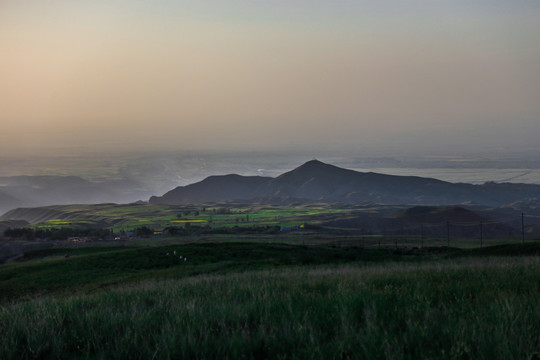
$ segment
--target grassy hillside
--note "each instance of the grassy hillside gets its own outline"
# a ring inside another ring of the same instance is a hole
[[[174,248],[144,248],[123,250],[95,249],[74,249],[69,259],[54,257],[61,254],[52,250],[33,253],[35,259],[27,263],[5,266],[0,269],[2,293],[6,291],[6,284],[15,284],[20,293],[0,307],[0,359],[60,358],[84,358],[131,359],[218,358],[222,359],[259,358],[341,359],[348,358],[391,359],[529,359],[540,351],[540,258],[536,256],[460,257],[447,260],[445,256],[414,256],[415,261],[396,261],[412,255],[386,253],[364,253],[339,249],[295,247],[276,245],[228,244],[223,245],[175,247],[189,258],[186,264],[174,264],[163,252]],[[50,295],[39,298],[27,289],[39,290],[45,279],[51,279],[50,285],[43,285]],[[494,256],[522,251],[518,247],[494,250]],[[101,287],[122,280],[122,285]],[[123,283],[131,275],[136,282]],[[59,288],[51,287],[55,278]]]
[[[249,243],[206,243],[164,246],[125,248],[100,247],[65,249],[46,249],[27,252],[23,260],[33,260],[0,267],[0,303],[23,297],[51,294],[63,295],[78,292],[91,292],[116,284],[134,282],[152,278],[179,278],[208,273],[227,273],[248,270],[320,264],[338,264],[350,262],[395,261],[419,261],[418,257],[385,250],[365,250],[361,248],[342,248],[322,246],[305,246],[281,244]]]

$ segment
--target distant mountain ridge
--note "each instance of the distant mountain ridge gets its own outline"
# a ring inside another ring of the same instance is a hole
[[[77,176],[38,175],[39,176],[22,176],[0,177],[0,214],[12,209],[24,206],[42,206],[63,204],[113,202],[120,202],[136,198],[145,198],[150,195],[140,184],[128,179],[112,180],[101,182],[87,180]]]
[[[0,214],[9,209],[19,207],[25,204],[19,199],[15,197],[0,191]]]
[[[173,200],[173,206],[178,198],[180,204],[189,203],[199,203],[223,201],[239,199],[248,199],[257,196],[257,189],[268,182],[272,178],[256,176],[242,176],[234,174],[219,176],[210,176],[200,182],[177,188],[167,193],[165,202],[158,201],[156,197],[152,197],[150,202],[157,204],[169,204],[168,201]]]
[[[385,204],[435,205],[470,204],[477,204],[497,207],[518,201],[534,198],[540,198],[540,185],[501,183],[488,183],[481,185],[476,185],[461,183],[451,183],[435,179],[411,176],[399,176],[349,170],[315,160],[311,160],[300,166],[275,178],[253,176],[229,175],[211,176],[199,182],[185,186],[180,186],[160,196],[153,196],[148,201],[153,204],[167,204],[171,205],[196,204],[224,201],[242,200],[255,202],[263,199],[267,202],[283,203],[287,199],[333,203],[347,203],[370,202]]]

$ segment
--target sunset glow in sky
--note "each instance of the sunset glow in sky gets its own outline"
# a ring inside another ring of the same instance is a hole
[[[144,0],[79,1],[5,0],[0,3],[0,152],[65,147],[141,148],[164,147],[181,149],[328,146],[354,147],[358,143],[380,146],[386,141],[412,146],[424,141],[431,146],[482,146],[495,142],[526,147],[536,143],[540,133],[540,1],[441,1],[425,0],[403,1],[275,1],[249,0],[156,1]]]

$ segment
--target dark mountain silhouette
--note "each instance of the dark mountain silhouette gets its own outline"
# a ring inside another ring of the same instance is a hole
[[[410,208],[398,210],[394,207],[381,206],[380,210],[372,212],[343,217],[339,217],[320,222],[323,227],[355,229],[364,234],[385,234],[389,236],[420,236],[445,237],[449,235],[455,237],[479,238],[482,224],[483,237],[520,236],[521,226],[518,222],[519,216],[515,213],[506,213],[502,218],[500,213],[491,209],[483,208],[481,212],[459,206],[415,206]],[[528,223],[527,228],[532,233],[534,225]]]
[[[408,209],[398,211],[388,216],[391,219],[397,219],[408,222],[422,222],[427,224],[442,223],[448,221],[456,223],[478,223],[485,219],[475,212],[458,206],[437,207],[435,206],[416,206]]]
[[[284,199],[338,203],[374,202],[380,204],[414,204],[431,205],[478,204],[490,206],[500,206],[522,200],[533,198],[540,198],[540,185],[501,183],[488,183],[481,185],[458,183],[451,183],[435,179],[410,176],[401,176],[387,175],[369,172],[365,173],[341,168],[318,161],[312,160],[293,170],[274,178],[256,177],[247,177],[236,175],[212,176],[200,182],[172,190],[160,197],[152,197],[149,203],[160,204],[191,204],[241,199],[258,201],[283,203]]]
[[[442,236],[449,232],[452,236],[465,237],[475,237],[480,236],[480,224],[483,224],[482,231],[484,236],[511,236],[519,234],[518,228],[512,226],[503,219],[501,221],[483,216],[474,211],[457,206],[438,207],[428,206],[417,206],[405,210],[401,210],[394,213],[387,217],[395,227],[396,225],[414,229],[423,226],[423,231],[425,235],[433,235]]]
[[[153,204],[181,204],[198,203],[213,202],[242,199],[250,199],[257,196],[256,190],[262,185],[268,182],[271,178],[255,176],[242,176],[234,175],[215,176],[211,176],[198,183],[185,186],[178,187],[168,192],[161,197],[151,197],[149,202]]]
[[[350,185],[360,173],[320,162],[316,160],[312,160],[297,168],[281,175],[276,178],[269,181],[258,189],[259,193],[264,196],[275,197],[289,197],[311,199],[317,200],[325,198],[337,193],[345,193],[350,190]]]
[[[12,209],[23,206],[43,206],[60,204],[114,202],[124,202],[139,198],[145,198],[149,196],[148,192],[142,185],[131,179],[110,180],[101,182],[91,181],[75,176],[48,176],[22,176],[0,177],[0,214]]]

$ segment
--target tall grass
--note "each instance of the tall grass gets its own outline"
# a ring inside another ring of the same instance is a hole
[[[61,358],[144,359],[215,358],[223,359],[262,358],[335,359],[527,359],[540,350],[540,259],[536,257],[511,258],[500,257],[489,259],[473,258],[448,260],[437,263],[357,266],[346,265],[258,271],[225,275],[206,275],[176,280],[149,281],[85,297],[46,298],[7,305],[0,309],[0,359]]]

